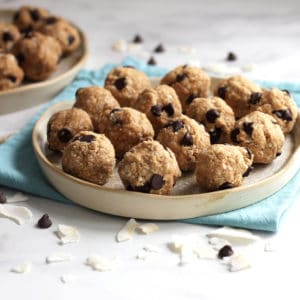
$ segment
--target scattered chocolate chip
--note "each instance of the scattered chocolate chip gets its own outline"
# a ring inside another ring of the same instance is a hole
[[[220,113],[215,109],[212,109],[208,110],[206,114],[206,118],[209,123],[214,123],[216,119],[220,117]]]
[[[143,43],[143,38],[138,34],[136,35],[135,35],[134,39],[131,41],[134,43]]]
[[[245,177],[249,176],[250,173],[253,169],[253,167],[252,166],[248,167],[248,168],[242,176]]]
[[[191,134],[187,132],[183,137],[180,144],[183,146],[192,146],[193,144],[193,139],[192,135],[189,135]]]
[[[225,86],[221,87],[219,87],[217,93],[220,98],[225,99],[227,90],[227,87]]]
[[[211,144],[214,144],[218,142],[220,138],[222,133],[222,129],[217,127],[214,130],[209,132],[210,136],[210,140]]]
[[[173,121],[164,126],[165,127],[172,127],[174,132],[176,132],[180,130],[180,129],[184,127],[184,125],[182,121],[176,120],[178,121]]]
[[[124,65],[123,68],[130,68],[135,69],[135,67],[130,65]]]
[[[77,140],[81,142],[85,142],[90,143],[96,139],[97,138],[93,135],[78,135],[80,136],[76,136],[73,140],[73,141],[77,141]]]
[[[155,59],[153,58],[155,57],[150,57],[150,58],[147,63],[149,65],[157,65],[157,63]]]
[[[234,252],[231,246],[230,245],[226,245],[224,246],[220,249],[218,253],[218,257],[219,259],[223,259],[224,257],[228,257],[233,255]]]
[[[36,22],[37,21],[40,19],[40,14],[38,10],[36,9],[32,9],[34,10],[30,10],[29,12],[32,19],[32,20]]]
[[[151,189],[151,186],[149,182],[147,182],[142,186],[138,186],[133,188],[134,191],[145,193],[150,193]]]
[[[17,79],[17,77],[13,75],[7,75],[7,79],[14,83],[16,83]]]
[[[183,73],[181,74],[177,74],[176,78],[176,82],[180,82],[184,80],[184,79],[188,77],[187,74]]]
[[[121,77],[117,79],[114,83],[115,87],[119,90],[121,90],[126,87],[127,83],[126,79],[125,77]]]
[[[66,143],[70,141],[73,136],[71,132],[70,131],[70,130],[64,128],[58,131],[58,138],[62,143]]]
[[[292,112],[288,109],[284,110],[275,110],[271,112],[276,115],[279,118],[283,120],[288,121],[288,122],[293,120],[291,113]]]
[[[290,92],[286,89],[283,89],[282,92],[284,92],[289,96],[290,96]]]
[[[165,182],[162,176],[158,174],[154,174],[154,176],[153,174],[150,180],[151,189],[157,190],[161,189]]]
[[[74,43],[75,39],[76,38],[72,35],[69,35],[68,38],[68,44],[70,45]]]
[[[227,182],[223,183],[220,187],[219,185],[219,190],[229,189],[234,187],[231,183]]]
[[[249,159],[251,159],[253,155],[252,151],[247,147],[244,147],[247,152],[247,153],[249,157]]]
[[[227,61],[233,61],[237,60],[237,55],[235,53],[231,52],[229,52],[227,56]]]
[[[277,158],[279,156],[283,153],[280,152],[279,151],[276,155]]]
[[[49,228],[52,224],[52,223],[51,219],[50,219],[48,214],[44,214],[38,221],[37,226],[42,229],[44,229]]]
[[[78,97],[81,90],[83,90],[83,88],[79,88],[77,89],[75,94],[76,98]]]
[[[3,204],[7,202],[7,200],[6,196],[4,192],[0,191],[0,204]]]
[[[25,59],[25,58],[24,54],[20,53],[16,55],[17,60],[19,64],[20,64],[24,63]]]
[[[151,107],[151,112],[153,115],[158,117],[161,116],[162,110],[162,109],[161,105],[155,105]]]
[[[231,135],[231,140],[235,143],[239,143],[239,141],[237,139],[238,134],[239,136],[240,130],[239,128],[236,128],[232,130]]]
[[[173,116],[174,114],[174,109],[172,103],[170,103],[166,105],[161,109],[164,111],[169,115],[167,116]]]
[[[251,94],[249,101],[250,104],[255,105],[259,103],[262,96],[262,94],[258,92],[255,92]]]
[[[59,20],[57,18],[52,16],[53,17],[49,17],[44,20],[45,24],[50,25],[55,23]]]
[[[3,32],[2,37],[2,39],[4,42],[13,41],[14,39],[13,35],[9,32]]]
[[[196,94],[193,93],[189,96],[188,97],[186,100],[186,103],[189,104],[191,104],[192,103],[194,99],[198,97]]]
[[[246,133],[251,137],[253,132],[253,122],[244,122],[243,124],[243,128]]]
[[[163,45],[161,44],[158,45],[158,46],[154,48],[154,52],[157,53],[161,53],[165,52],[165,49]]]

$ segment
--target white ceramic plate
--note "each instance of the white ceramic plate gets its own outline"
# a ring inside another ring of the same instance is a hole
[[[55,95],[72,81],[78,72],[83,66],[87,58],[88,53],[87,46],[87,41],[84,33],[77,27],[81,35],[82,43],[78,50],[77,50],[67,57],[62,59],[58,66],[57,70],[47,79],[40,82],[23,84],[19,87],[6,91],[0,91],[0,115],[5,114],[24,109],[40,104],[49,100],[55,96]],[[13,10],[0,10],[0,22],[12,22],[12,17],[15,11]]]
[[[195,181],[193,174],[186,175],[178,180],[173,195],[165,196],[126,191],[123,187],[116,171],[107,185],[101,186],[81,180],[63,172],[60,163],[60,158],[47,150],[46,143],[46,131],[47,123],[52,114],[62,109],[70,108],[74,102],[62,102],[51,107],[44,113],[36,124],[32,136],[33,146],[39,163],[46,177],[56,190],[76,203],[94,210],[114,215],[146,219],[169,220],[189,218],[224,212],[244,207],[257,202],[274,193],[284,186],[295,174],[300,166],[300,115],[298,115],[297,123],[292,133],[288,136],[281,156],[268,166],[258,166],[246,179],[243,186],[227,190],[205,193],[201,192]]]

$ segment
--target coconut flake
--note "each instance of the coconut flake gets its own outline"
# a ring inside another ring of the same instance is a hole
[[[193,47],[187,46],[181,46],[177,48],[178,52],[184,54],[191,54],[189,55],[195,54],[197,53],[197,49]]]
[[[58,227],[57,235],[61,241],[62,244],[72,243],[76,243],[79,241],[80,237],[80,235],[76,227],[74,227],[62,224],[59,224]]]
[[[250,64],[247,64],[243,66],[242,65],[242,70],[245,72],[253,72],[257,67],[257,65],[253,63],[248,63]]]
[[[231,245],[227,240],[216,237],[212,237],[211,239],[210,237],[208,241],[211,246],[212,244],[213,249],[218,250],[219,250],[226,245],[232,246]]]
[[[56,263],[70,261],[72,260],[73,256],[69,254],[63,253],[57,253],[52,255],[51,255],[47,257],[46,256],[46,261],[48,264],[52,263]]]
[[[241,72],[240,68],[236,67],[229,66],[225,64],[221,63],[212,63],[205,66],[203,66],[203,69],[208,72],[212,73],[221,74],[236,74]]]
[[[33,215],[31,211],[27,208],[22,206],[18,206],[9,204],[0,204],[0,217],[4,217],[12,220],[18,224],[21,225],[25,223],[26,222],[30,221]]]
[[[25,262],[21,264],[12,268],[11,271],[11,272],[23,274],[24,273],[28,273],[30,272],[32,267],[31,263],[27,262]]]
[[[116,238],[118,242],[123,242],[131,239],[134,232],[139,225],[133,218],[129,220],[118,233]]]
[[[212,248],[208,246],[202,245],[201,245],[197,247],[193,247],[193,248],[194,253],[199,257],[197,258],[209,259],[213,259],[217,258],[217,251]]]
[[[142,49],[142,45],[138,43],[131,43],[131,42],[127,44],[127,48],[130,53],[134,53],[140,51]]]
[[[60,277],[61,281],[61,282],[66,283],[64,284],[76,281],[78,279],[76,275],[70,274],[64,274]]]
[[[210,238],[215,237],[226,240],[230,242],[235,243],[246,244],[258,241],[260,237],[253,235],[250,231],[242,229],[236,229],[229,227],[222,227],[212,232],[207,234],[206,236]]]
[[[112,50],[118,52],[122,53],[127,51],[127,42],[124,40],[121,39],[117,41],[112,45]]]
[[[143,245],[143,250],[144,250],[148,252],[153,252],[158,253],[160,251],[158,247],[154,245],[145,245],[144,247]]]
[[[159,230],[159,228],[156,224],[152,223],[145,223],[141,225],[140,224],[137,228],[136,226],[136,230],[144,234],[147,234],[155,232]]]
[[[231,257],[228,263],[229,265],[229,270],[230,272],[234,272],[246,269],[251,267],[252,266],[250,262],[247,257],[243,254],[239,254]]]
[[[102,272],[109,271],[113,270],[115,268],[116,264],[116,260],[109,260],[106,258],[102,256],[98,255],[93,255],[89,257],[88,257],[86,261],[86,264],[92,268],[93,270]]]
[[[11,203],[24,202],[29,200],[29,197],[24,194],[20,192],[17,193],[12,196],[7,198],[7,203]]]

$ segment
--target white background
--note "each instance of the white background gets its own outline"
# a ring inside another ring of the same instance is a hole
[[[278,234],[255,233],[263,238],[277,243],[278,252],[261,254],[260,259],[251,269],[236,273],[229,273],[225,266],[216,261],[199,260],[182,267],[178,266],[178,256],[170,252],[167,246],[173,234],[185,234],[198,232],[203,235],[214,228],[171,222],[158,222],[160,231],[150,236],[135,235],[132,241],[120,244],[115,241],[115,235],[125,222],[123,218],[112,217],[73,206],[67,206],[31,196],[29,201],[24,204],[34,212],[34,218],[30,224],[19,226],[8,220],[0,219],[0,298],[7,299],[80,299],[87,296],[95,299],[206,299],[299,299],[299,249],[300,207],[299,201],[290,209]],[[124,55],[112,51],[111,46],[118,39],[131,40],[137,32],[145,39],[144,50],[150,52],[160,41],[167,49],[166,53],[154,55],[160,66],[170,67],[193,60],[201,65],[223,61],[229,51],[233,51],[240,57],[234,65],[241,66],[248,63],[255,63],[259,68],[250,76],[260,78],[299,81],[300,75],[299,61],[300,7],[299,1],[170,1],[132,1],[128,0],[102,1],[65,0],[61,1],[26,1],[34,4],[47,7],[56,14],[62,15],[76,23],[87,33],[90,44],[90,57],[87,64],[87,68],[99,68],[107,62],[119,62]],[[83,263],[91,253],[98,253],[111,258],[118,255],[120,263],[115,271],[104,273],[94,272]],[[33,115],[38,108],[0,117],[0,129],[2,133],[17,130]],[[60,223],[77,226],[82,236],[79,244],[60,246],[54,232]],[[161,252],[151,260],[143,262],[134,258],[144,244],[153,244],[161,247]],[[54,252],[69,252],[76,257],[72,262],[46,266],[45,257]],[[32,273],[21,275],[9,272],[10,268],[26,260],[33,262]],[[35,228],[35,223],[43,213],[48,213],[54,222],[53,227],[44,231]],[[63,285],[58,278],[65,273],[75,274],[79,278],[75,283]],[[180,46],[190,46],[198,49],[195,55],[181,55],[176,49]],[[17,7],[25,3],[21,1],[0,1],[1,8]],[[147,60],[148,56],[144,53],[140,58]],[[15,192],[4,189],[11,195]]]

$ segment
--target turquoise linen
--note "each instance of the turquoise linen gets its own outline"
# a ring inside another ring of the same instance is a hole
[[[66,203],[73,203],[57,192],[46,180],[41,170],[35,157],[31,141],[32,130],[34,125],[44,111],[55,103],[73,99],[77,89],[84,86],[97,85],[103,86],[106,75],[115,65],[109,64],[104,66],[101,70],[92,71],[88,70],[82,70],[75,79],[72,84],[67,87],[56,97],[50,102],[44,105],[40,112],[18,133],[12,137],[5,143],[0,146],[0,184],[12,188],[47,198]],[[299,196],[300,188],[300,171],[296,176],[278,192],[260,202],[244,208],[229,212],[205,217],[199,217],[183,221],[196,224],[225,225],[267,231],[277,231],[284,215],[287,210]],[[122,65],[130,65],[145,72],[149,77],[162,77],[168,70],[154,66],[149,66],[144,63],[129,57],[122,62]],[[257,82],[266,87],[277,86],[282,89],[288,89],[292,94],[299,107],[300,104],[300,84],[277,82],[269,82]]]

